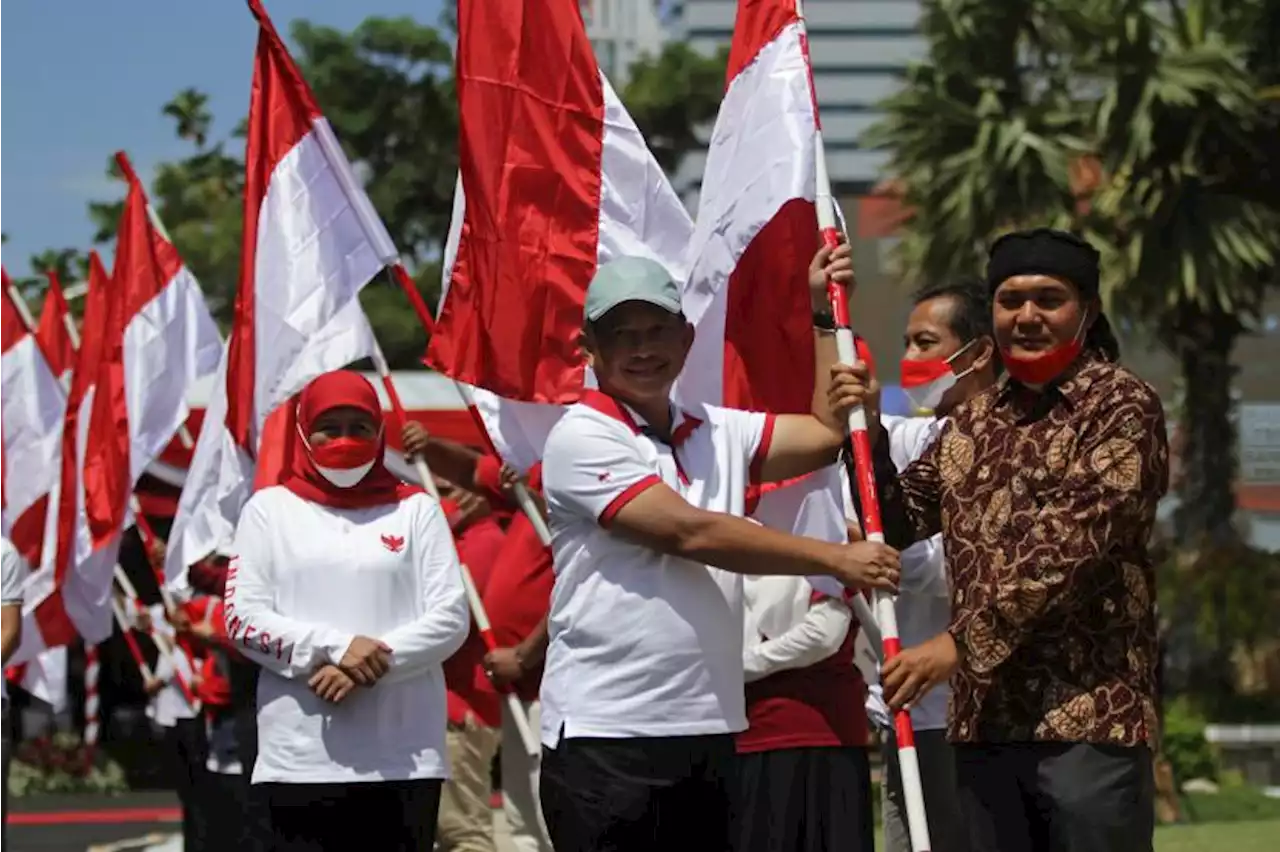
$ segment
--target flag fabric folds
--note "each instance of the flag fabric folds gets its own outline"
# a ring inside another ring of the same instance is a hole
[[[498,452],[523,469],[541,457],[542,443],[564,404],[573,402],[592,381],[577,348],[586,289],[598,265],[623,254],[647,256],[663,264],[677,281],[685,279],[684,251],[693,231],[691,220],[594,57],[577,4],[571,0],[516,4],[496,4],[466,0],[459,5],[458,74],[461,164],[452,225],[445,252],[445,287],[426,363],[475,389],[475,405]]]
[[[229,544],[241,508],[251,494],[267,418],[314,377],[372,355],[375,343],[358,298],[359,290],[398,255],[304,79],[259,1],[248,4],[259,25],[247,135],[244,231],[240,276],[231,334],[225,348],[169,542],[165,576],[171,585],[182,590],[188,565]]]

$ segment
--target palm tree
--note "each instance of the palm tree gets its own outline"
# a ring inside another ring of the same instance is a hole
[[[174,119],[177,124],[177,133],[180,138],[193,142],[198,149],[204,147],[212,121],[212,116],[207,106],[208,96],[199,90],[189,87],[181,91],[161,109],[163,114]]]
[[[866,141],[889,150],[891,171],[908,213],[898,254],[904,277],[930,280],[981,267],[991,238],[1019,224],[1053,224],[1079,227],[1107,250],[1105,292],[1110,309],[1150,333],[1179,360],[1187,393],[1182,513],[1177,523],[1182,543],[1231,532],[1236,441],[1230,418],[1231,352],[1256,317],[1280,255],[1280,207],[1268,145],[1274,147],[1274,111],[1264,110],[1263,87],[1247,66],[1249,56],[1275,56],[1251,45],[1267,41],[1264,0],[1019,0],[997,4],[978,0],[926,0],[922,22],[930,59],[909,69],[905,88],[882,104],[886,117],[869,131]],[[1086,205],[1077,197],[1084,188],[1094,190]]]
[[[1172,538],[1181,548],[1177,569],[1185,578],[1210,574],[1198,620],[1210,624],[1209,655],[1200,660],[1211,696],[1220,702],[1234,694],[1233,627],[1246,613],[1233,605],[1230,592],[1236,570],[1255,568],[1240,556],[1242,538],[1235,524],[1239,442],[1234,420],[1232,355],[1238,340],[1255,326],[1280,261],[1280,192],[1273,152],[1279,126],[1265,104],[1262,84],[1250,69],[1251,45],[1260,29],[1264,3],[1226,0],[1171,0],[1157,7],[1135,0],[1094,1],[1080,34],[1082,48],[1104,91],[1092,114],[1094,143],[1106,179],[1100,186],[1086,223],[1095,241],[1105,247],[1104,295],[1120,314],[1137,320],[1178,360],[1184,397],[1179,426],[1179,472]],[[1196,619],[1194,607],[1172,615],[1181,622]]]
[[[894,189],[907,212],[897,258],[902,276],[913,285],[983,268],[988,247],[997,235],[1023,224],[1069,224],[1075,209],[1072,164],[1087,147],[1081,138],[1085,123],[1074,101],[1069,70],[1058,56],[1060,35],[1053,19],[1054,3],[1049,0],[925,0],[920,25],[930,48],[928,60],[908,67],[904,88],[879,105],[885,117],[866,132],[863,143],[887,150]]]
[[[1239,338],[1254,326],[1280,257],[1280,194],[1258,181],[1274,157],[1275,137],[1266,132],[1261,87],[1247,66],[1250,40],[1263,4],[1222,0],[1172,0],[1158,6],[1136,0],[1092,2],[1091,17],[1080,33],[1088,65],[1104,88],[1091,116],[1095,149],[1105,175],[1086,223],[1095,241],[1105,246],[1104,294],[1119,313],[1141,323],[1179,361],[1185,393],[1179,506],[1175,524],[1180,545],[1233,544],[1239,536],[1234,527],[1237,435],[1232,420],[1232,353]]]
[[[54,271],[64,286],[84,279],[87,273],[87,256],[75,248],[64,248],[62,249],[50,249],[30,258],[29,264],[33,273],[42,276],[49,271]]]

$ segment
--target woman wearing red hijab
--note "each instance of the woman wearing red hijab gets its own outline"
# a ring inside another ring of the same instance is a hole
[[[319,376],[300,395],[296,410],[297,431],[282,485],[258,491],[242,510],[225,591],[227,632],[238,648],[261,666],[257,710],[259,748],[251,782],[264,786],[278,852],[325,850],[419,850],[432,848],[441,783],[445,775],[446,692],[441,664],[460,647],[470,626],[467,605],[449,527],[437,501],[398,480],[382,465],[385,446],[383,416],[374,388],[356,372],[340,371]]]

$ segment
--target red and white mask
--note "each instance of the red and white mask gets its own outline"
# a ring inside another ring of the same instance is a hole
[[[952,369],[952,362],[972,346],[975,341],[971,340],[949,357],[919,360],[903,359],[900,365],[901,388],[915,410],[919,412],[934,412],[946,393],[973,370],[972,366],[958,374]]]
[[[370,438],[344,436],[330,439],[315,447],[302,435],[304,445],[317,471],[336,487],[351,488],[360,483],[373,467],[381,442],[380,437]]]

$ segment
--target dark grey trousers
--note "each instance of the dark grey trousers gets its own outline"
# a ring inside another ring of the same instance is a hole
[[[1151,753],[1145,746],[1130,748],[1084,744],[1031,743],[1007,745],[955,745],[959,798],[967,826],[971,852],[1152,852],[1154,824],[1154,782]]]
[[[953,748],[947,741],[945,730],[921,730],[914,733],[932,852],[967,852],[963,819],[957,797],[956,769]],[[881,792],[882,814],[886,852],[910,852],[914,849],[910,838],[898,759],[896,737],[890,732],[885,734],[882,749],[884,776]]]

